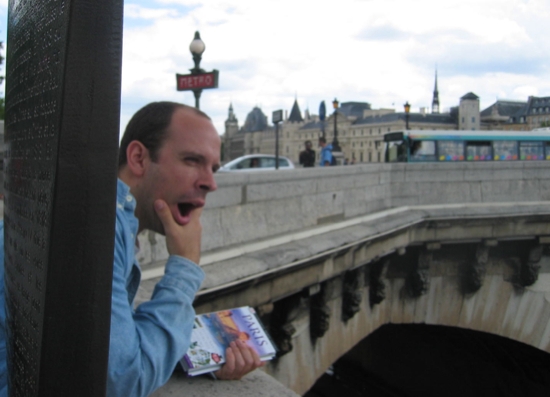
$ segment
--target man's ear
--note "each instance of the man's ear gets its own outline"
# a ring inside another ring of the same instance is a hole
[[[127,166],[131,173],[137,176],[142,176],[146,169],[148,162],[150,162],[150,158],[149,151],[141,142],[135,140],[130,142],[126,149],[127,161]]]

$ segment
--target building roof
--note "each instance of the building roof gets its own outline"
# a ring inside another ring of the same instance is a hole
[[[228,117],[226,121],[227,122],[238,122],[238,121],[234,113],[233,107],[231,102],[228,111]]]
[[[343,102],[337,110],[341,113],[347,116],[353,116],[358,118],[362,118],[364,110],[370,110],[371,108],[370,103],[364,102]]]
[[[323,126],[323,122],[319,121],[311,121],[311,122],[304,124],[301,128],[300,126],[300,130],[304,130],[317,129],[321,130]]]
[[[485,109],[480,113],[481,117],[500,116],[505,116],[509,117],[515,115],[520,111],[526,109],[527,101],[502,100],[497,100],[494,104]]]
[[[409,123],[454,123],[450,113],[436,114],[429,114],[413,113],[409,113]],[[354,124],[358,125],[365,124],[369,124],[388,123],[402,120],[404,123],[405,119],[405,115],[404,111],[399,113],[390,113],[382,115],[372,116],[367,117],[357,120]]]
[[[550,97],[538,97],[530,96],[529,99],[526,110],[526,114],[531,114],[535,115],[542,114],[550,114]]]
[[[243,132],[251,132],[264,131],[268,126],[268,120],[266,115],[262,111],[259,107],[254,107],[251,112],[248,113],[246,120],[241,130]]]
[[[292,109],[289,116],[288,121],[295,122],[301,122],[305,120],[302,117],[301,113],[297,100],[295,99]]]
[[[470,92],[464,95],[464,96],[459,99],[463,100],[477,100],[480,98],[472,92]]]

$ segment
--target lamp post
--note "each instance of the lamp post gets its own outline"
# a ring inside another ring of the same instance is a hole
[[[205,50],[205,43],[201,40],[199,31],[196,31],[194,38],[189,47],[190,51],[193,56],[194,68],[190,69],[192,75],[197,75],[206,72],[200,68],[200,64],[202,57],[202,55]],[[195,107],[199,110],[199,100],[203,89],[194,89],[193,91],[195,98]]]
[[[177,91],[193,91],[195,98],[195,107],[199,110],[199,100],[203,89],[210,89],[219,87],[218,86],[219,71],[215,69],[210,72],[207,72],[200,68],[200,64],[205,47],[204,43],[201,39],[198,31],[196,31],[194,38],[189,47],[190,51],[193,56],[194,68],[190,69],[191,73],[186,75],[176,74]]]
[[[409,119],[410,107],[411,105],[407,102],[402,106],[404,106],[405,116],[406,128],[404,129],[409,130]]]
[[[272,120],[276,127],[275,134],[275,152],[276,160],[275,167],[277,171],[279,168],[279,137],[278,128],[279,124],[283,119],[282,115],[283,111],[282,110],[272,111]]]
[[[332,144],[333,150],[333,151],[337,152],[341,151],[338,140],[337,135],[338,137],[337,124],[337,111],[339,103],[337,99],[335,98],[333,102],[334,114],[334,136]]]

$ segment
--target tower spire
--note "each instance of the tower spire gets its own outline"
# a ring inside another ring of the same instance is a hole
[[[436,67],[435,74],[435,82],[433,94],[432,109],[432,114],[438,114],[439,112],[439,104],[440,106],[439,99],[438,85],[437,76],[437,69]]]

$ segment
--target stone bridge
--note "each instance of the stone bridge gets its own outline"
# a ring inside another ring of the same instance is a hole
[[[389,323],[421,323],[445,325],[483,331],[517,340],[550,352],[550,250],[550,162],[489,162],[485,163],[362,165],[263,173],[221,174],[216,178],[220,189],[209,197],[204,215],[203,268],[208,275],[196,300],[197,312],[204,312],[244,305],[256,307],[280,348],[279,358],[269,363],[262,374],[252,378],[260,385],[274,378],[285,387],[299,394],[305,393],[330,365],[382,325]],[[161,273],[166,255],[160,236],[149,233],[140,236],[140,260],[144,268],[140,299],[146,300]],[[176,389],[185,389],[190,383],[174,378],[157,396],[170,395]]]

